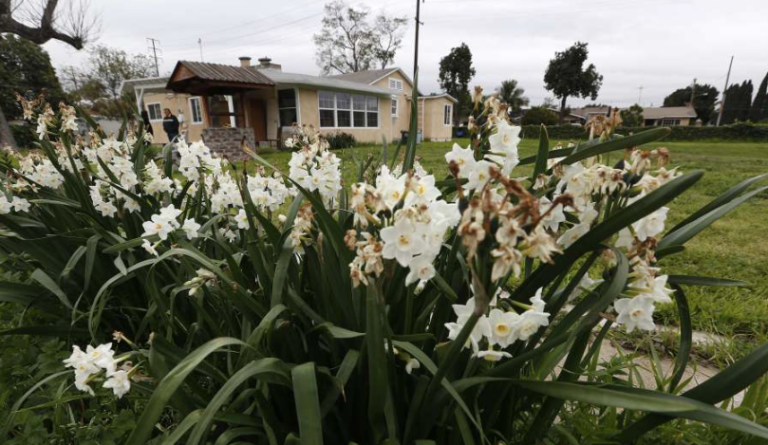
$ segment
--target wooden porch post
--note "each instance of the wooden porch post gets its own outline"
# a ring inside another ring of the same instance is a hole
[[[201,95],[202,109],[203,113],[205,117],[204,116],[204,120],[206,123],[206,128],[211,128],[212,126],[212,122],[211,117],[209,111],[208,99],[208,95],[207,94],[203,94]]]

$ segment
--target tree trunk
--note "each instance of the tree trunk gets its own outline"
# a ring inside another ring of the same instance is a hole
[[[563,96],[561,100],[561,105],[559,117],[559,125],[563,125],[564,124],[566,109],[566,104],[567,96]]]
[[[0,109],[0,148],[4,147],[5,145],[9,145],[12,149],[18,150],[18,146],[14,138],[9,125],[5,117],[1,106]]]

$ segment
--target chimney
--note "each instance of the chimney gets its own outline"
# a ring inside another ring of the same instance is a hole
[[[244,57],[239,57],[241,67],[249,67],[251,64],[251,57],[243,56]]]
[[[258,59],[258,60],[261,67],[267,68],[271,66],[271,58],[270,58],[266,56],[264,57]]]

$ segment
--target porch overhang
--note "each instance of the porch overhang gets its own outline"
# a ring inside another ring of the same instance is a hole
[[[276,85],[272,80],[254,70],[243,67],[230,66],[210,63],[179,61],[175,67],[168,81],[166,88],[177,93],[206,96],[215,95],[231,95],[251,90],[272,88]]]

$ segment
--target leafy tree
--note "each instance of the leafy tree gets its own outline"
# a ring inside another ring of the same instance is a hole
[[[738,121],[744,121],[749,120],[752,98],[753,86],[751,80],[745,81],[740,84],[732,84],[726,91],[725,100],[725,104],[723,112],[723,118],[721,123],[726,124],[731,124]]]
[[[547,107],[541,106],[537,107],[533,107],[524,114],[521,120],[521,125],[539,125],[543,124],[547,126],[558,124],[558,114]]]
[[[55,71],[50,61],[48,53],[41,47],[31,42],[9,34],[0,37],[0,86],[0,106],[5,112],[8,119],[21,119],[22,111],[16,100],[16,92],[31,99],[44,92],[49,103],[55,105],[66,98]]]
[[[454,107],[453,114],[454,124],[457,124],[461,117],[469,114],[471,105],[471,97],[469,93],[469,83],[476,73],[475,69],[472,65],[472,54],[468,46],[464,42],[460,46],[452,48],[448,55],[441,59],[438,81],[442,89],[459,101],[458,106]]]
[[[768,72],[760,84],[751,106],[749,119],[754,122],[761,122],[768,119]]]
[[[154,63],[147,55],[130,55],[121,50],[104,46],[97,46],[91,50],[89,63],[83,71],[73,67],[65,67],[67,85],[74,98],[87,104],[90,108],[92,113],[114,118],[120,118],[124,111],[131,110],[134,106],[135,98],[130,94],[120,95],[120,86],[124,80],[135,78],[152,77],[155,73]]]
[[[620,111],[620,115],[622,120],[622,125],[629,127],[638,127],[642,126],[644,121],[643,112],[643,108],[639,104],[635,104],[630,107],[626,109]]]
[[[519,113],[522,107],[529,105],[529,99],[524,96],[525,90],[519,87],[517,81],[513,79],[503,81],[498,91],[500,100],[508,105],[513,113]]]
[[[708,123],[713,113],[719,92],[717,88],[708,84],[695,84],[693,106],[696,112],[697,116],[704,124]],[[691,101],[691,86],[676,90],[664,99],[663,106],[667,107],[678,106],[687,106]]]
[[[382,69],[387,67],[394,59],[396,51],[402,46],[403,28],[407,21],[406,17],[392,17],[381,13],[369,22],[370,10],[364,6],[352,7],[342,0],[337,0],[325,5],[325,13],[322,23],[323,27],[320,33],[313,36],[316,47],[316,61],[323,74],[357,72],[374,68],[377,61]]]
[[[560,101],[560,117],[559,121],[562,125],[566,112],[566,99],[571,96],[584,98],[588,97],[595,100],[602,83],[603,76],[598,73],[594,65],[590,64],[584,69],[584,65],[588,56],[587,43],[577,42],[574,45],[562,52],[556,52],[555,58],[550,60],[549,65],[544,76],[545,88],[553,93]]]

